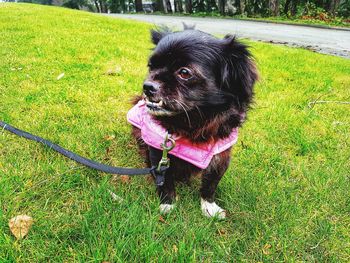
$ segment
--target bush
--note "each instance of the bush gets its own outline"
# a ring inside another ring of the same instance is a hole
[[[339,16],[349,18],[350,16],[350,0],[346,0],[342,2],[341,2],[339,7],[338,14]],[[350,19],[347,20],[350,22]]]

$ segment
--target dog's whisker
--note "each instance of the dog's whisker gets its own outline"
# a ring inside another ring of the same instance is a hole
[[[197,105],[195,105],[195,107],[199,114],[202,120],[204,119],[202,111],[201,111]]]
[[[173,100],[180,105],[183,109],[187,117],[189,123],[189,127],[192,127],[189,115],[186,109],[186,107],[184,107],[186,106],[189,107],[185,104],[186,105],[184,106],[180,101],[179,101],[175,99]]]

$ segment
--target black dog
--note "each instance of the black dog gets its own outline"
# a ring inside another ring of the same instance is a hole
[[[253,86],[258,78],[258,74],[254,63],[246,45],[242,44],[232,36],[228,35],[221,40],[209,34],[196,30],[186,28],[182,32],[172,32],[168,29],[152,30],[151,34],[153,42],[156,46],[149,60],[149,74],[143,86],[143,95],[137,98],[135,102],[142,99],[147,112],[156,123],[176,137],[183,138],[188,141],[195,147],[200,147],[214,144],[230,137],[233,131],[243,123],[245,116],[253,97]],[[225,211],[214,202],[214,195],[219,181],[229,166],[231,146],[214,155],[205,169],[170,154],[171,165],[165,176],[165,184],[157,188],[161,201],[160,212],[167,213],[174,207],[175,193],[174,180],[187,180],[191,175],[200,173],[202,177],[202,185],[200,190],[202,211],[207,216],[225,217]],[[140,127],[133,126],[133,134],[139,143],[141,151],[147,161],[148,165],[157,165],[161,155],[161,151],[145,143],[142,137]]]

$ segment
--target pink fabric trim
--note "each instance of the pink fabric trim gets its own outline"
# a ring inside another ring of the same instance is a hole
[[[214,155],[222,152],[234,145],[237,141],[238,137],[238,128],[234,128],[229,136],[229,137],[210,143],[211,142],[206,143],[194,144],[189,140],[185,138],[172,136],[176,141],[176,145],[174,149],[171,150],[170,154],[182,159],[202,169],[207,168]],[[127,114],[127,118],[128,122],[140,129],[142,138],[146,144],[158,149],[161,149],[160,145],[164,140],[167,131],[156,121],[152,117],[148,112],[144,101],[140,100]]]

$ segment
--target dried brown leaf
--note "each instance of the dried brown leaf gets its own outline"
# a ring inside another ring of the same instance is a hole
[[[174,243],[173,248],[173,250],[176,254],[178,251],[178,249],[176,245]]]
[[[13,235],[18,239],[24,238],[28,233],[33,223],[33,221],[32,217],[25,215],[19,215],[17,216],[12,218],[9,222],[9,227]]]
[[[130,176],[126,175],[121,175],[120,178],[121,182],[125,184],[130,183],[131,179]]]
[[[270,248],[273,247],[269,244],[265,244],[262,250],[264,255],[268,255],[271,254]]]
[[[218,229],[218,232],[220,236],[226,235],[226,233],[227,233],[225,229]]]
[[[148,184],[152,184],[153,185],[154,184],[154,180],[153,176],[149,175],[147,176],[145,176],[146,181]],[[0,167],[1,169],[1,165]]]
[[[159,216],[159,221],[165,224],[170,224],[168,223],[167,223],[165,219],[161,216]]]
[[[115,139],[115,135],[106,135],[105,137],[104,135],[104,140],[109,141],[114,140]]]

